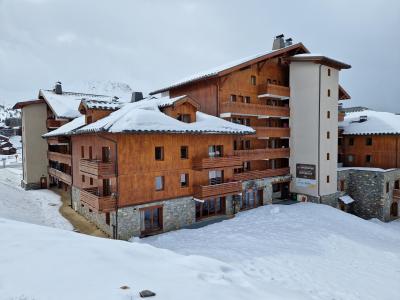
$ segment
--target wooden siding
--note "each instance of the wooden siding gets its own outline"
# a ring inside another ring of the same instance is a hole
[[[237,173],[233,175],[233,180],[239,180],[237,181],[244,180],[242,181],[247,180],[263,178],[267,177],[280,176],[287,175],[291,172],[289,168],[280,168],[278,169],[257,170],[240,173]]]
[[[66,120],[47,119],[46,124],[47,124],[47,128],[51,128],[54,129],[59,127],[69,122]]]
[[[290,97],[290,88],[286,86],[269,83],[267,82],[268,83],[263,83],[258,85],[258,95],[260,96],[265,95],[283,97]]]
[[[49,151],[47,152],[48,156],[48,159],[54,161],[65,164],[69,166],[73,165],[72,164],[72,158],[71,154],[66,154],[55,152]]]
[[[265,149],[260,149],[240,150],[236,150],[234,151],[234,155],[239,156],[241,160],[242,161],[261,160],[268,159],[285,158],[290,156],[290,149],[288,148],[277,148],[275,149],[269,148]]]
[[[80,201],[88,206],[88,207],[96,212],[107,212],[114,211],[116,208],[116,200],[111,196],[99,196],[98,190],[95,188],[90,188],[88,189],[81,189],[80,192]]]
[[[343,158],[344,166],[349,167],[370,167],[387,169],[392,168],[400,168],[400,140],[399,136],[393,135],[371,135],[353,136],[345,135],[342,139],[342,146],[340,146],[344,156]],[[372,138],[372,145],[367,145],[366,142],[367,138]],[[366,159],[367,154],[371,156],[371,162],[367,164]],[[348,160],[350,154],[354,159],[352,163]],[[350,145],[349,142],[352,137],[355,145]]]
[[[81,173],[85,173],[89,175],[90,176],[94,176],[100,178],[107,178],[115,176],[115,166],[113,162],[102,162],[101,160],[97,160],[81,159],[80,161],[79,168]]]
[[[227,156],[223,157],[213,157],[197,158],[193,159],[193,169],[197,170],[208,169],[212,169],[232,167],[241,167],[242,165],[242,161],[240,157],[234,156]]]
[[[243,115],[264,116],[285,117],[289,117],[290,113],[289,107],[281,106],[275,106],[263,104],[242,103],[238,102],[225,102],[221,104],[221,113],[230,113],[234,115]]]
[[[290,128],[270,127],[252,127],[256,130],[256,134],[255,137],[259,138],[278,137],[289,137],[290,135]]]
[[[215,197],[225,196],[230,195],[237,194],[242,192],[242,186],[241,182],[237,181],[235,182],[228,182],[219,184],[211,185],[199,185],[194,187],[194,197],[200,199],[205,199]]]

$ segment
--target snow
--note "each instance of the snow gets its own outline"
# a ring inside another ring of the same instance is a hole
[[[42,136],[45,137],[50,137],[55,136],[72,134],[76,129],[81,127],[85,125],[85,116],[81,116],[77,118],[52,131],[47,133]]]
[[[21,165],[19,168],[0,168],[0,217],[42,225],[45,225],[58,228],[72,230],[72,225],[60,215],[59,208],[61,205],[61,201],[60,196],[49,190],[34,190],[26,191],[21,188],[20,184],[22,177]],[[1,285],[1,276],[0,278],[0,287]]]
[[[349,195],[345,195],[338,198],[345,204],[349,204],[354,202],[355,200],[351,197]]]
[[[370,110],[365,110],[363,111],[346,113],[344,120],[338,124],[343,130],[343,134],[363,135],[372,134],[400,134],[400,116],[393,113],[387,112],[382,112]],[[358,122],[361,116],[367,116],[367,120],[364,122]]]
[[[270,205],[239,213],[235,218],[194,230],[186,229],[155,236],[140,240],[134,238],[134,242],[147,243],[160,248],[165,248],[184,255],[201,255],[225,262],[251,276],[253,282],[262,282],[266,286],[272,284],[284,291],[290,291],[300,296],[281,298],[286,299],[298,299],[303,296],[307,299],[366,300],[398,299],[398,283],[400,279],[400,222],[394,222],[384,225],[364,220],[328,206],[309,203],[300,203],[293,205]],[[272,299],[265,295],[262,299]]]
[[[301,44],[299,43],[275,50],[270,50],[266,51],[253,55],[233,61],[205,71],[197,73],[187,77],[181,79],[171,84],[167,87],[158,90],[151,93],[151,94],[155,94],[161,91],[167,90],[196,80],[203,79],[217,75],[218,73],[236,66],[247,62],[261,57],[267,55],[269,55],[282,50],[285,48],[296,48]]]
[[[350,170],[371,171],[372,172],[389,172],[395,170],[395,169],[391,168],[393,169],[372,168],[374,167],[341,167],[336,169],[339,171]]]
[[[174,102],[183,98],[184,96],[171,99],[167,98],[157,98],[153,97],[133,103],[126,103],[122,108],[99,120],[83,127],[78,126],[82,121],[77,121],[72,125],[67,124],[62,126],[56,130],[44,135],[45,137],[73,133],[77,134],[81,133],[107,131],[112,133],[127,132],[159,132],[182,133],[203,133],[216,134],[220,133],[229,134],[242,134],[246,133],[250,134],[255,132],[252,128],[242,125],[233,123],[201,112],[196,112],[196,121],[191,123],[182,122],[167,115],[160,111],[159,107],[167,106]]]
[[[271,284],[265,287],[258,279],[254,279],[242,271],[226,263],[213,259],[196,255],[188,256],[181,255],[168,250],[159,249],[149,245],[91,237],[77,233],[8,220],[0,218],[0,299],[71,300],[69,299],[81,300],[118,299],[122,300],[139,299],[138,293],[147,288],[157,294],[153,299],[196,300],[212,299],[231,300],[256,299],[307,299],[300,294],[296,294]],[[126,285],[130,289],[120,289]]]

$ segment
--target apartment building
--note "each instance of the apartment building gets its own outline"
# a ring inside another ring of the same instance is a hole
[[[175,97],[183,94],[188,95],[197,101],[205,112],[233,122],[248,125],[257,131],[253,137],[241,137],[235,140],[233,147],[236,155],[242,158],[242,167],[235,170],[234,177],[243,182],[243,199],[249,198],[255,189],[261,192],[255,194],[274,199],[288,199],[289,193],[304,201],[311,201],[335,205],[337,198],[337,154],[338,120],[343,120],[343,114],[338,112],[338,101],[351,98],[339,84],[339,70],[351,68],[348,64],[320,55],[310,54],[302,43],[292,44],[291,39],[285,40],[282,34],[274,39],[272,51],[245,58],[208,71],[196,74],[151,93]]]
[[[68,138],[72,161],[72,207],[110,235],[122,239],[128,239],[133,236],[143,236],[181,228],[211,217],[233,215],[236,202],[242,191],[241,181],[234,177],[234,169],[241,166],[240,157],[234,155],[233,142],[237,136],[254,134],[254,130],[246,126],[232,123],[198,111],[200,105],[188,96],[181,96],[170,99],[150,97],[133,103],[124,104],[121,108],[115,111],[115,103],[83,99],[79,108],[82,116],[63,126],[43,136],[49,141],[61,142]]]

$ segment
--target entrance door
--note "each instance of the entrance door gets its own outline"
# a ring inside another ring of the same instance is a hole
[[[390,209],[390,213],[391,217],[397,217],[398,215],[398,204],[397,202],[393,202],[391,205]]]
[[[109,162],[110,160],[110,148],[108,147],[102,147],[102,162]]]
[[[110,179],[103,179],[103,196],[110,196],[111,194]]]

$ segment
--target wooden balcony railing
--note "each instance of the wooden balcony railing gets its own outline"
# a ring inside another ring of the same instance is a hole
[[[49,145],[67,145],[71,142],[70,141],[69,137],[64,137],[61,136],[57,137],[51,137],[47,138],[47,141]]]
[[[268,83],[264,83],[266,84],[262,84],[258,85],[258,92],[259,98],[265,97],[278,98],[289,98],[290,96],[290,88],[285,86]]]
[[[222,157],[215,157],[197,158],[193,159],[193,169],[197,170],[208,169],[222,168],[235,167],[239,167],[242,165],[242,161],[240,157],[234,156],[226,156]]]
[[[239,150],[235,150],[233,154],[240,157],[242,161],[259,160],[268,159],[285,158],[290,156],[290,149],[288,148],[268,148],[264,149],[259,149]]]
[[[283,106],[275,106],[263,104],[242,103],[240,102],[226,102],[221,104],[221,113],[229,113],[239,115],[249,115],[262,116],[285,117],[289,117],[290,111],[289,107]]]
[[[400,189],[394,189],[393,192],[393,197],[396,198],[400,198]]]
[[[53,161],[57,161],[57,162],[65,164],[71,166],[72,162],[72,159],[70,154],[65,154],[56,152],[48,151],[48,159]]]
[[[219,184],[211,185],[207,185],[195,186],[194,189],[194,197],[199,199],[203,199],[215,197],[219,197],[236,194],[241,193],[242,189],[242,186],[240,181],[234,181],[232,182],[228,182]]]
[[[241,181],[248,180],[264,178],[269,177],[280,176],[287,175],[291,172],[289,168],[278,168],[280,169],[276,169],[258,170],[245,172],[241,173],[237,173],[233,175],[233,180]]]
[[[290,137],[290,128],[278,127],[254,127],[252,128],[256,130],[256,134],[255,137],[260,138],[275,137],[277,138]]]
[[[56,169],[52,168],[48,168],[48,174],[67,184],[67,185],[71,185],[72,183],[72,176]]]
[[[57,128],[67,123],[69,121],[65,120],[48,119],[47,120],[47,128]]]
[[[113,162],[103,162],[100,160],[95,160],[81,159],[80,162],[79,167],[81,172],[85,173],[101,178],[113,177],[116,175],[115,172],[115,167]]]
[[[114,197],[112,196],[99,196],[98,191],[96,188],[92,188],[88,189],[81,189],[80,192],[80,201],[96,212],[107,212],[114,211],[116,208],[116,201]]]

